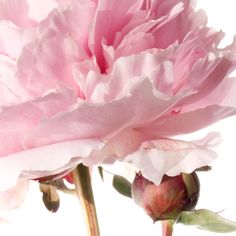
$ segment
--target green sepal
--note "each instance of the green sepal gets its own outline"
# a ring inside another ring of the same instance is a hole
[[[115,189],[121,194],[127,197],[132,198],[131,191],[131,184],[128,180],[123,177],[118,175],[114,175],[112,184]]]
[[[98,168],[99,174],[102,180],[103,182],[104,180],[103,168],[100,166],[98,166]]]
[[[218,214],[206,209],[198,209],[200,210],[189,211],[185,211],[181,212],[176,221],[176,223],[181,223],[187,225],[194,225],[203,230],[219,233],[229,233],[235,231],[236,231],[236,222],[233,222],[229,220],[225,219],[219,215]]]

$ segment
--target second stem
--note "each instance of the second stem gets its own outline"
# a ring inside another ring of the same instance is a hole
[[[77,195],[78,195],[84,214],[85,221],[87,226],[87,236],[100,236],[99,228],[98,223],[95,205],[92,188],[90,175],[89,168],[83,165],[84,164],[79,164],[73,172],[73,176]]]

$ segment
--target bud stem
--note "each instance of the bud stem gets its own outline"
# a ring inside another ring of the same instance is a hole
[[[79,164],[75,170],[73,171],[73,175],[75,186],[76,192],[81,204],[81,206],[83,210],[85,220],[87,227],[87,235],[90,236],[98,236],[100,235],[96,211],[93,194],[90,175],[89,168],[83,165],[84,164]]]
[[[161,222],[162,224],[162,236],[172,236],[173,230],[173,221],[171,220],[165,220]]]

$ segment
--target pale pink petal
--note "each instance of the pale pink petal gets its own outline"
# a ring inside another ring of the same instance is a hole
[[[34,94],[39,95],[45,94],[46,92],[55,88],[60,84],[65,85],[75,90],[79,90],[79,89],[76,83],[73,79],[72,70],[72,66],[67,60],[67,56],[65,53],[66,45],[67,43],[65,39],[60,37],[53,37],[54,32],[50,32],[47,38],[45,38],[43,44],[40,42],[34,42],[30,44],[25,47],[21,56],[18,62],[18,72],[21,79],[22,86],[23,86]],[[76,51],[73,52],[76,54]]]
[[[14,59],[18,58],[25,44],[26,44],[32,40],[35,35],[35,33],[34,29],[22,29],[14,25],[10,22],[6,21],[0,21],[0,53],[8,56]]]
[[[226,77],[215,89],[211,91],[205,96],[191,104],[185,106],[184,108],[184,112],[189,112],[193,111],[197,109],[204,108],[209,107],[207,106],[218,105],[228,107],[236,108],[236,102],[235,93],[236,85],[235,78],[233,77]]]
[[[16,76],[15,77],[16,71],[16,64],[15,60],[3,55],[0,55],[0,95],[1,93],[0,100],[0,107],[7,106],[9,106],[21,103],[26,101],[26,100],[30,99],[30,97],[27,91],[23,88],[21,86]]]
[[[159,117],[178,102],[184,95],[173,97],[165,95],[154,90],[153,86],[150,80],[140,78],[128,91],[126,96],[115,101],[108,102],[104,104],[94,104],[85,102],[81,102],[75,109],[61,114],[50,119],[46,119],[41,122],[40,125],[33,128],[25,135],[24,145],[27,147],[32,147],[44,145],[50,143],[71,139],[81,139],[88,138],[109,139],[125,129],[132,127],[138,127]]]
[[[128,162],[140,169],[145,177],[151,180],[157,184],[159,184],[164,174],[171,176],[176,176],[182,172],[186,173],[190,173],[196,169],[196,168],[210,164],[216,157],[216,153],[210,149],[211,145],[220,137],[216,134],[211,134],[210,137],[206,138],[202,141],[192,142],[187,142],[181,141],[162,138],[156,139],[158,140],[144,142],[138,151],[127,156],[122,160]]]
[[[101,45],[102,41],[105,41],[107,45],[112,45],[114,41],[117,32],[118,32],[129,22],[136,11],[141,8],[142,0],[121,0],[118,2],[115,0],[106,0],[104,1],[100,1],[96,11],[89,37],[89,45],[92,52],[96,57],[97,61],[102,73],[106,70],[107,65],[106,65],[102,51],[102,47]],[[116,14],[113,14],[115,10]]]
[[[230,68],[230,62],[223,58],[215,67],[214,70],[210,70],[210,74],[205,80],[204,84],[201,85],[202,87],[196,95],[191,95],[190,98],[184,98],[184,101],[195,99],[188,104],[182,105],[182,100],[171,112],[152,123],[140,128],[140,131],[149,134],[159,133],[156,135],[168,136],[187,133],[195,131],[205,127],[222,119],[226,117],[231,116],[236,114],[236,109],[235,88],[236,84],[234,78],[225,78],[227,72]]]
[[[0,182],[0,191],[4,191],[15,185],[19,177],[24,178],[33,179],[60,173],[73,167],[82,162],[82,158],[88,157],[93,150],[99,149],[105,144],[99,141],[91,139],[84,140],[80,140],[70,141],[52,144],[37,148],[25,150],[21,152],[14,153],[9,155],[0,157],[0,178],[5,180]]]
[[[94,10],[94,3],[85,1],[83,5],[75,4],[71,7],[61,11],[57,10],[51,12],[50,16],[40,24],[39,38],[33,41],[25,47],[18,61],[18,75],[21,79],[22,85],[36,95],[40,96],[49,90],[54,88],[61,84],[71,88],[80,94],[80,89],[73,75],[75,64],[79,63],[89,58],[89,53],[88,46],[85,45],[88,37],[89,21],[90,23]]]
[[[169,22],[176,19],[175,18],[183,11],[183,5],[184,4],[180,3],[175,6],[174,6],[160,18],[154,19],[151,22],[146,20],[147,19],[142,19],[143,22],[134,28],[128,32],[129,28],[129,24],[122,30],[120,35],[119,36],[119,40],[117,37],[115,42],[114,47],[117,48],[116,53],[116,58],[123,56],[131,55],[147,49],[155,48],[156,46],[156,41],[160,42],[160,38],[156,38],[153,32],[154,30],[157,31],[159,30]],[[142,46],[140,40],[144,43]],[[171,45],[174,41],[168,45],[167,46]],[[132,25],[133,21],[131,21],[131,26]]]
[[[0,19],[8,20],[13,22],[16,25],[25,27],[26,26],[31,26],[35,24],[36,23],[28,19],[28,15],[29,7],[27,1],[28,0],[1,0],[0,3]]]
[[[90,166],[100,164],[105,164],[103,163],[109,164],[113,163],[118,160],[122,161],[125,156],[138,150],[142,142],[146,141],[144,140],[148,140],[152,137],[150,135],[148,136],[142,133],[137,131],[134,129],[129,129],[120,133],[105,143],[104,147],[100,150],[94,150],[91,154],[89,158],[85,158],[83,161],[84,164]]]
[[[0,112],[0,155],[2,156],[10,154],[15,152],[24,150],[26,147],[25,138],[34,126],[36,128],[43,120],[47,118],[56,116],[58,113],[62,113],[68,110],[75,103],[76,99],[71,91],[62,90],[53,92],[43,97],[21,103],[14,106],[2,108]]]
[[[159,91],[172,95],[171,91],[172,85],[174,81],[173,75],[174,71],[174,63],[170,59],[173,54],[174,48],[171,47],[165,50],[151,50],[145,51],[141,53],[117,59],[108,75],[98,75],[94,72],[89,72],[87,79],[87,86],[85,91],[86,98],[94,102],[104,102],[118,99],[126,95],[132,87],[141,78],[146,78],[151,80],[155,88]]]
[[[3,192],[4,191],[0,191],[0,211],[6,211],[19,207],[23,202],[25,198],[26,194],[28,190],[28,181],[26,180],[19,180],[14,187],[11,188]]]
[[[0,19],[2,19],[10,21],[14,23],[15,25],[23,27],[33,27],[37,26],[38,22],[44,19],[54,7],[58,6],[58,5],[55,0],[39,0],[41,1],[33,0],[1,0],[0,5]]]
[[[232,65],[232,61],[231,61],[224,57],[222,57],[218,59],[218,62],[215,67],[214,70],[212,70],[204,81],[199,86],[196,93],[188,97],[182,101],[185,106],[192,104],[197,101],[206,97],[222,82],[229,73],[231,69]],[[181,103],[180,106],[182,105]]]
[[[104,146],[101,150],[93,151],[90,156],[90,158],[84,159],[84,163],[90,166],[98,164],[111,164],[117,161],[126,162],[132,164],[136,170],[141,170],[147,178],[152,180],[158,184],[164,174],[172,175],[177,175],[181,172],[189,173],[199,167],[210,164],[216,157],[216,153],[211,150],[214,146],[218,144],[220,136],[215,133],[210,134],[206,137],[200,140],[190,142],[175,140],[159,137],[155,138],[155,135],[149,135],[134,129],[132,130],[128,130],[119,134],[104,145]]]
[[[28,15],[29,18],[34,20],[37,22],[39,22],[47,17],[50,12],[56,7],[58,6],[58,3],[55,1],[57,0],[27,0],[28,6],[29,6]]]
[[[84,2],[80,0],[56,0],[57,3],[63,6],[68,5],[69,5],[74,2],[76,1],[79,2]]]
[[[147,135],[151,135],[156,136],[154,135],[168,136],[184,134],[188,133],[193,132],[206,127],[224,118],[229,116],[236,115],[236,109],[232,107],[222,107],[218,105],[213,105],[208,107],[200,109],[197,109],[191,112],[187,112],[182,114],[178,114],[178,112],[173,111],[171,115],[167,116],[163,116],[162,118],[155,121],[149,124],[138,129],[137,130]]]
[[[192,31],[196,30],[200,26],[205,24],[207,20],[205,13],[201,11],[194,12],[192,8],[188,7],[189,3],[189,1],[184,1],[184,5],[185,7],[181,14],[178,15],[174,20],[170,21],[162,27],[153,32],[154,35],[156,39],[158,39],[156,42],[155,47],[160,48],[165,48],[177,41],[181,42],[189,31]],[[171,1],[176,3],[175,4],[179,3],[180,2],[175,0],[176,1]],[[168,37],[165,36],[168,35]]]

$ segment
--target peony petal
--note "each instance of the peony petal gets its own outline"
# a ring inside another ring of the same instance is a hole
[[[235,93],[236,85],[235,78],[231,77],[227,77],[222,81],[221,81],[215,89],[211,91],[204,97],[195,102],[190,105],[186,105],[184,108],[184,112],[193,111],[200,108],[204,108],[208,106],[217,105],[229,107],[236,108],[236,100]]]
[[[158,28],[153,32],[153,34],[157,40],[156,41],[155,47],[160,48],[165,48],[177,41],[181,43],[189,31],[193,31],[200,27],[202,25],[206,24],[207,20],[207,18],[204,12],[200,11],[194,12],[192,7],[190,6],[189,5],[189,1],[185,1],[181,3],[185,4],[184,5],[184,8],[182,12],[178,16],[174,18],[174,20],[168,22],[163,26],[164,27]],[[173,0],[172,3],[173,5],[173,1],[176,5],[180,1]],[[168,37],[165,36],[168,35]]]
[[[44,119],[66,111],[75,104],[76,100],[74,94],[67,90],[53,92],[43,97],[32,100],[28,100],[27,102],[21,103],[11,107],[4,107],[0,112],[0,125],[1,129],[0,134],[0,156],[7,155],[15,152],[24,150],[26,147],[25,138],[32,128],[37,126]]]
[[[6,21],[0,21],[0,53],[8,56],[13,59],[17,59],[19,56],[25,44],[26,44],[32,40],[35,35],[35,33],[34,29],[22,29],[14,25],[10,22]]]
[[[204,81],[205,82],[201,83],[197,90],[198,90],[196,93],[187,97],[182,101],[183,103],[178,105],[182,106],[184,103],[186,108],[188,104],[189,105],[190,105],[197,101],[206,97],[220,84],[229,73],[231,70],[232,65],[232,61],[231,61],[224,57],[222,57],[217,60],[218,62],[214,68],[214,70],[212,70]]]
[[[21,86],[15,75],[16,73],[16,64],[15,60],[9,58],[9,57],[2,55],[0,55],[0,93],[1,95],[0,100],[0,104],[1,110],[3,106],[9,106],[17,104],[24,102],[28,99],[30,99],[30,97],[27,91],[23,88]]]
[[[16,25],[26,27],[31,26],[35,24],[36,23],[28,19],[28,15],[29,7],[27,1],[28,0],[1,0],[0,3],[0,19],[8,20],[13,22]]]
[[[101,150],[94,150],[91,154],[89,158],[84,159],[83,163],[86,165],[90,166],[107,163],[111,164],[118,160],[123,160],[124,157],[129,154],[134,152],[139,149],[141,143],[148,139],[150,139],[150,136],[145,135],[140,132],[138,132],[134,129],[130,129],[123,132],[122,132],[117,135],[109,140],[104,146]]]
[[[209,149],[209,147],[214,140],[219,138],[219,136],[215,134],[211,134],[209,138],[205,138],[199,145],[199,141],[195,142],[187,142],[162,138],[152,141],[144,142],[139,150],[125,157],[123,161],[126,161],[139,168],[144,176],[157,184],[159,184],[164,174],[171,176],[176,176],[183,172],[186,173],[190,173],[199,167],[207,165],[213,161],[216,157],[216,153]]]
[[[94,102],[104,102],[109,101],[116,100],[126,95],[131,87],[142,77],[146,77],[152,81],[157,90],[172,95],[171,90],[174,78],[173,77],[174,69],[173,64],[170,60],[173,54],[174,49],[175,48],[171,47],[165,50],[155,50],[145,51],[141,53],[117,59],[113,66],[112,70],[109,75],[99,76],[95,73],[91,72],[88,74],[87,81],[87,90],[85,90],[86,98]]]
[[[19,180],[14,187],[4,192],[2,190],[0,193],[0,211],[6,211],[19,207],[23,202],[26,194],[28,190],[28,181],[24,180]]]
[[[155,91],[150,80],[141,78],[132,85],[129,91],[127,89],[127,95],[121,99],[103,104],[93,104],[85,102],[82,102],[73,110],[54,117],[50,119],[46,119],[40,123],[40,125],[34,128],[28,133],[25,136],[25,147],[33,147],[48,144],[48,142],[59,142],[63,140],[79,139],[92,138],[90,137],[101,139],[109,139],[122,131],[130,127],[138,127],[159,117],[178,102],[184,95],[173,97],[168,96]]]
[[[73,71],[75,64],[80,62],[89,58],[90,53],[87,44],[89,26],[94,10],[94,3],[87,1],[82,4],[83,5],[75,4],[64,10],[58,10],[52,11],[48,18],[40,24],[39,37],[26,46],[25,47],[18,61],[18,76],[19,76],[23,86],[25,87],[34,94],[41,96],[51,89],[55,89],[60,83],[80,93],[80,89],[74,78]]]
[[[183,11],[183,3],[178,3],[180,4],[173,5],[161,18],[153,19],[148,21],[146,16],[141,15],[140,18],[131,20],[122,30],[120,34],[119,33],[115,39],[114,47],[116,48],[115,56],[118,58],[121,56],[126,56],[138,53],[143,50],[155,48],[156,42],[161,40],[159,38],[157,39],[153,33],[154,30],[157,31],[163,27],[164,25],[173,20]],[[134,21],[138,25],[134,27]],[[145,44],[141,45],[140,40]]]
[[[56,7],[58,6],[58,5],[55,0],[39,0],[41,1],[35,0],[27,0],[29,8],[28,16],[29,18],[34,20],[38,22],[39,22],[47,17],[50,12]]]
[[[95,16],[90,33],[89,38],[89,46],[92,52],[96,57],[98,64],[102,73],[106,70],[107,65],[105,63],[104,56],[102,52],[102,40],[104,40],[108,46],[113,44],[116,33],[120,31],[130,20],[132,16],[136,10],[140,9],[142,4],[142,0],[120,0],[119,3],[115,0],[106,0],[104,1],[100,1],[96,11]],[[116,13],[114,16],[114,11]]]
[[[88,157],[92,151],[96,149],[100,149],[104,144],[99,141],[90,139],[92,140],[78,140],[52,144],[53,145],[46,145],[42,147],[31,149],[1,157],[0,158],[0,178],[5,180],[0,182],[0,191],[4,191],[15,185],[19,177],[30,179],[43,177],[45,176],[57,174],[76,166],[76,164],[82,162],[82,158]]]
[[[137,130],[144,133],[148,135],[166,136],[168,137],[174,135],[179,135],[188,133],[193,132],[206,127],[222,119],[236,114],[236,109],[231,107],[224,107],[217,105],[213,105],[208,107],[181,114],[175,113],[177,114],[172,113],[172,115],[165,116],[149,124],[138,129]]]

